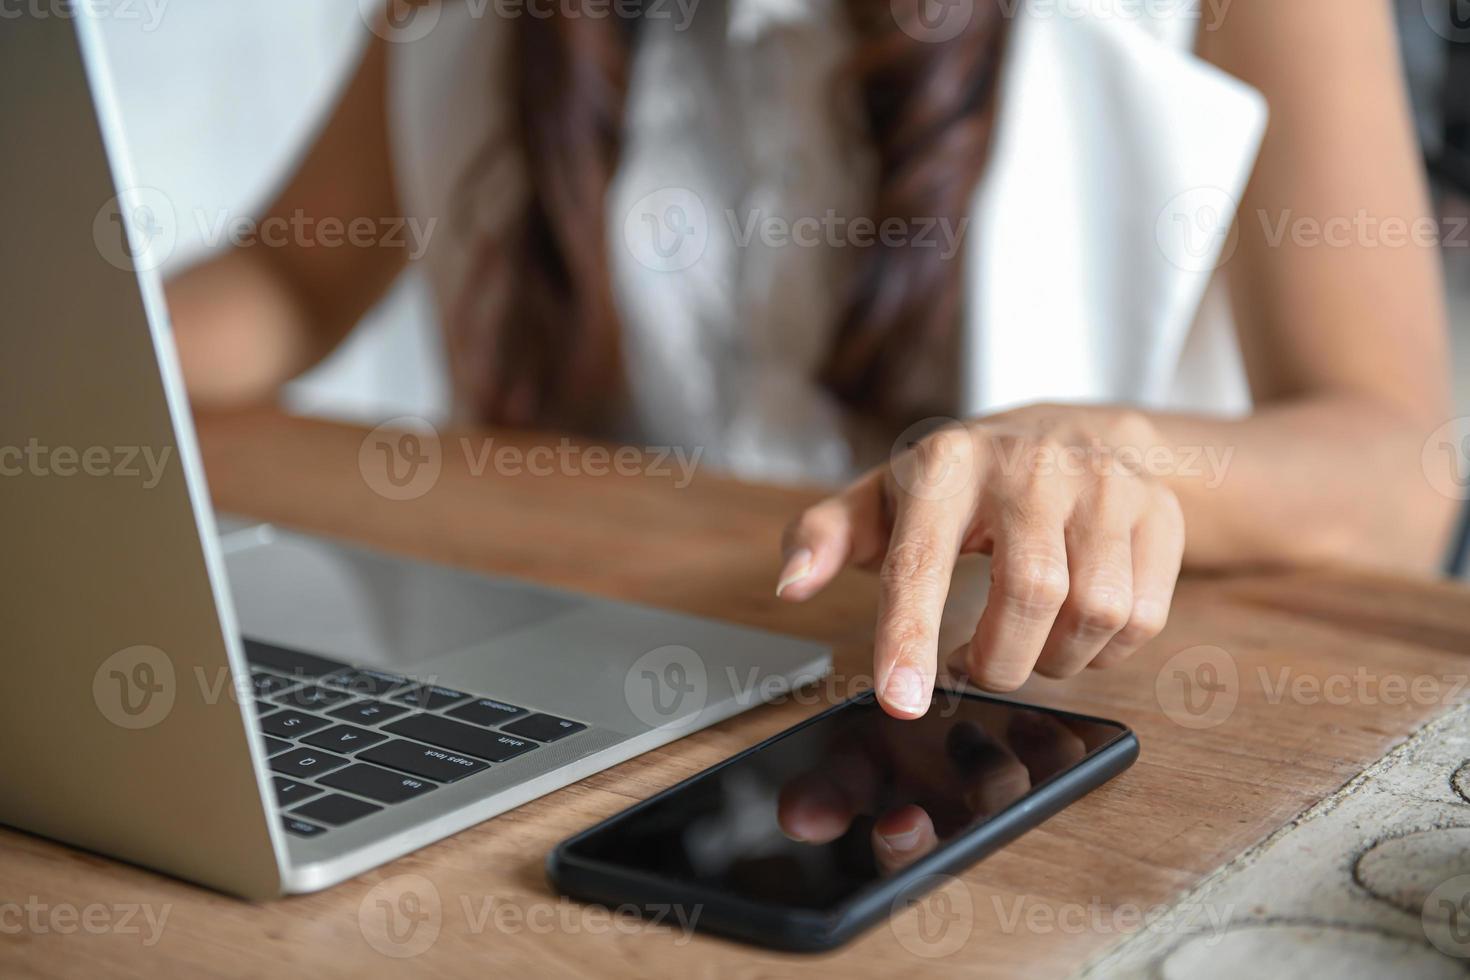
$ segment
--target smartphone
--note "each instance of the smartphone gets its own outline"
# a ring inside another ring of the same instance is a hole
[[[1137,737],[1120,723],[968,692],[939,689],[927,714],[916,720],[894,720],[866,691],[560,843],[548,858],[548,874],[563,894],[612,907],[631,907],[663,919],[676,909],[682,923],[731,938],[791,952],[833,949],[1036,825],[1131,765],[1138,755]]]

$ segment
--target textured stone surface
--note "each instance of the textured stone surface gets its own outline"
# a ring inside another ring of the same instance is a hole
[[[1143,929],[1088,966],[1081,975],[1088,978],[1199,978],[1248,976],[1364,978],[1464,976],[1470,969],[1470,770],[1470,709],[1461,707],[1434,722],[1327,799],[1218,872]]]
[[[1470,872],[1470,827],[1451,827],[1413,832],[1380,840],[1361,855],[1354,869],[1354,878],[1358,884],[1375,897],[1416,915],[1420,915],[1431,893],[1447,879]]]
[[[1421,944],[1385,932],[1321,924],[1284,922],[1236,927],[1216,941],[1205,935],[1190,938],[1164,955],[1157,972],[1165,980],[1234,980],[1243,976],[1314,977],[1336,980],[1383,980],[1390,977],[1451,978],[1464,976],[1460,964]]]

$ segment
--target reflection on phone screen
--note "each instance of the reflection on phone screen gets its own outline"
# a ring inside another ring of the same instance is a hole
[[[576,843],[574,851],[584,857],[731,894],[756,902],[822,910],[837,905],[874,880],[897,871],[1026,796],[1035,786],[1072,767],[1123,733],[1121,726],[938,690],[930,711],[920,719],[901,721],[889,717],[870,698],[858,701],[737,761]]]

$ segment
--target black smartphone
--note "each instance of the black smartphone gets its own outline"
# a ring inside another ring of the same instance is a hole
[[[561,843],[547,859],[551,880],[566,895],[610,906],[634,907],[663,919],[677,909],[681,922],[732,938],[788,951],[820,951],[840,945],[906,902],[1009,842],[1131,765],[1138,755],[1137,737],[1121,723],[971,693],[940,689],[926,714],[917,720],[894,720],[868,691],[789,729]]]

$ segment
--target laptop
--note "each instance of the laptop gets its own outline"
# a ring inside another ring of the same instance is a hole
[[[0,604],[5,650],[0,705],[0,823],[253,899],[319,890],[806,683],[831,669],[826,648],[778,635],[409,560],[285,529],[213,515],[156,273],[133,257],[158,230],[130,171],[91,4],[10,18],[0,33],[0,302],[0,525],[6,550]]]

